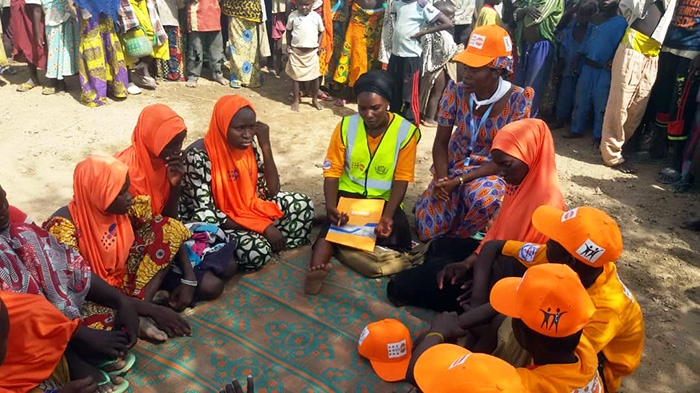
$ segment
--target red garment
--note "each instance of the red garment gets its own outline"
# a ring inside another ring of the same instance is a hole
[[[42,70],[46,69],[47,60],[46,45],[40,47],[36,47],[35,42],[33,25],[31,17],[26,11],[24,0],[11,0],[11,26],[13,34],[14,45],[13,56],[16,60],[25,60]],[[42,21],[40,22],[39,31],[43,33],[45,29],[42,16]],[[41,4],[37,5],[41,10]]]
[[[28,219],[28,216],[23,212],[19,209],[15,207],[10,205],[9,208],[9,217],[10,223],[15,223],[19,224],[23,223],[27,223]]]
[[[78,329],[80,322],[79,318],[72,322],[41,295],[0,292],[0,298],[4,302],[8,312],[10,325],[7,343],[7,351],[5,360],[0,367],[0,391],[19,392],[28,392],[36,387],[50,376],[63,356],[68,343]]]
[[[188,2],[187,10],[188,20],[188,32],[200,32],[221,31],[221,9],[217,0],[199,0]]]

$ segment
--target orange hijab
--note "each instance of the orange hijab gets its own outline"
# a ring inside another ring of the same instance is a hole
[[[532,214],[540,205],[548,205],[564,210],[565,205],[558,182],[556,169],[554,144],[551,132],[545,123],[538,119],[524,119],[506,125],[497,132],[492,144],[492,150],[499,150],[528,164],[529,172],[519,186],[508,185],[499,213],[493,225],[488,231],[481,244],[491,240],[513,240],[536,243],[545,243],[548,239],[533,227],[531,220]]]
[[[132,145],[114,156],[128,166],[131,184],[129,190],[132,195],[149,195],[151,198],[153,214],[157,215],[161,214],[170,194],[170,185],[166,175],[166,166],[164,161],[158,157],[167,144],[183,131],[187,129],[183,119],[168,106],[161,104],[154,104],[146,107],[142,110],[132,136]]]
[[[0,391],[23,392],[28,392],[35,388],[50,376],[62,358],[68,343],[81,324],[79,319],[71,321],[41,295],[6,292],[2,291],[0,297],[7,308],[10,325],[7,344],[7,351],[5,360],[0,367]]]
[[[242,150],[228,145],[227,136],[229,125],[234,115],[243,108],[248,107],[254,110],[250,102],[238,95],[227,95],[220,98],[215,104],[209,128],[204,140],[205,147],[211,162],[212,191],[217,208],[227,215],[231,220],[248,229],[261,234],[276,219],[281,218],[283,214],[276,203],[263,200],[257,196],[257,183],[258,173],[257,164],[252,146]]]
[[[94,155],[77,164],[74,174],[74,197],[68,206],[78,234],[78,243],[80,254],[88,260],[94,272],[112,286],[122,286],[127,258],[135,238],[132,225],[127,214],[117,215],[106,211],[119,194],[126,182],[128,170],[127,166],[113,157],[99,156]]]

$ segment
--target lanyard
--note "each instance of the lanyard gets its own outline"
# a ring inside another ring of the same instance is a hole
[[[478,136],[479,130],[485,123],[488,119],[489,116],[492,109],[496,102],[491,103],[484,113],[478,125],[476,124],[475,119],[476,116],[473,109],[473,96],[471,93],[469,96],[469,109],[471,116],[471,136],[470,141],[469,154],[471,155],[474,150],[475,143]],[[464,164],[468,165],[469,160],[466,161],[468,162]]]

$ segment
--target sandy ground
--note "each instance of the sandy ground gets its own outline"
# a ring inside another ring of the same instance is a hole
[[[73,78],[68,80],[72,93],[46,97],[39,88],[20,95],[12,84],[0,88],[0,176],[11,203],[23,209],[38,222],[45,220],[55,209],[67,203],[72,195],[72,174],[75,164],[92,153],[112,154],[126,147],[140,111],[146,105],[159,102],[169,105],[185,119],[189,130],[187,143],[203,137],[208,127],[214,102],[220,95],[238,93],[251,100],[257,110],[259,120],[269,123],[276,161],[281,173],[283,188],[307,193],[313,197],[319,209],[323,209],[321,166],[331,133],[341,116],[354,113],[354,109],[331,107],[319,112],[304,102],[299,113],[292,113],[284,99],[291,86],[289,80],[268,78],[264,88],[255,90],[234,90],[202,79],[198,89],[188,89],[181,83],[162,83],[157,91],[148,92],[99,108],[88,108],[78,104],[77,79]],[[636,373],[623,381],[623,392],[700,392],[700,285],[700,234],[680,229],[678,224],[689,215],[700,215],[700,198],[696,195],[677,195],[655,182],[656,166],[647,166],[637,175],[624,175],[603,166],[589,139],[566,141],[555,135],[557,162],[562,189],[569,207],[591,205],[605,210],[620,223],[625,241],[625,251],[619,263],[620,275],[636,296],[645,314],[647,340],[642,364]],[[435,129],[425,129],[419,148],[416,168],[417,182],[409,188],[407,206],[412,206],[429,181],[430,152]],[[16,84],[27,78],[22,70],[9,81]]]

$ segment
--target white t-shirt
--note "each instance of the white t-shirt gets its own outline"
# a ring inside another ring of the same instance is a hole
[[[292,31],[292,35],[291,46],[298,48],[317,48],[319,45],[318,34],[324,31],[323,21],[320,15],[313,11],[307,15],[303,15],[298,11],[293,11],[288,18],[286,29]]]
[[[391,13],[395,15],[394,30],[392,40],[392,54],[401,57],[420,57],[422,53],[421,45],[419,40],[410,38],[419,31],[424,24],[435,22],[441,14],[439,10],[425,0],[416,0],[408,2],[405,0],[394,0],[391,5]]]

